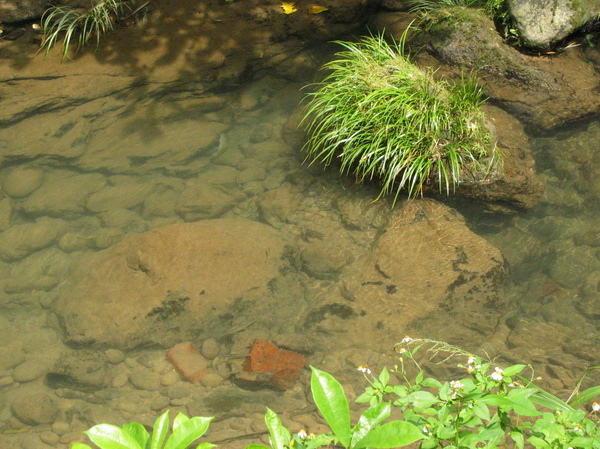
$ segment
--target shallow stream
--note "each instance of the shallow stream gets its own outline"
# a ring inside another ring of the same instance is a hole
[[[289,413],[307,406],[302,385],[284,394],[271,392],[233,393],[226,380],[194,389],[175,378],[174,384],[181,386],[181,395],[166,391],[170,369],[161,350],[134,351],[124,357],[122,374],[141,365],[162,376],[162,390],[131,385],[123,376],[112,380],[109,396],[94,393],[68,396],[66,388],[50,388],[43,378],[59,355],[69,348],[62,344],[51,307],[64,283],[71,282],[75,268],[96,252],[107,249],[130,236],[170,224],[217,218],[245,218],[266,223],[291,237],[305,232],[346,226],[335,206],[346,197],[367,205],[377,194],[376,186],[359,186],[332,170],[302,164],[303,134],[296,129],[302,83],[267,77],[226,93],[205,94],[198,99],[179,100],[176,94],[159,99],[107,97],[88,105],[75,122],[56,116],[55,134],[38,136],[34,123],[52,124],[53,113],[43,113],[14,129],[3,129],[3,133],[32,131],[32,146],[49,146],[46,157],[13,157],[0,170],[0,355],[0,439],[15,447],[67,447],[91,421],[140,419],[149,422],[165,407],[182,407],[190,403],[183,398],[210,397],[210,410],[187,408],[187,412],[212,413],[225,418],[211,436],[227,442],[228,447],[243,447],[247,441],[229,442],[229,436],[260,431],[261,409],[268,402]],[[560,393],[572,388],[585,365],[598,364],[600,342],[600,121],[596,119],[569,129],[530,138],[546,193],[538,207],[511,217],[486,215],[464,204],[459,207],[470,228],[504,253],[511,271],[502,318],[481,349],[510,362],[535,364],[544,385]],[[32,392],[57,395],[61,419],[33,426],[18,421],[10,408],[14,399]],[[399,341],[407,331],[416,337],[443,339],[475,348],[480,334],[476,329],[459,329],[443,315],[433,315],[420,328],[396,330]],[[346,361],[363,360],[371,352],[382,351],[378,342],[363,334],[361,347],[345,347],[343,337],[334,348],[329,338],[318,355],[324,359],[343,354]],[[345,250],[354,255],[368,250],[368,243],[378,229],[376,225],[353,231],[354,241]],[[291,424],[319,426],[312,418],[297,414]],[[254,336],[269,338],[269,329],[253,329]],[[318,347],[320,335],[303,335]],[[375,207],[390,210],[385,200]],[[477,324],[477,309],[470,321]],[[337,322],[328,330],[335,335]]]

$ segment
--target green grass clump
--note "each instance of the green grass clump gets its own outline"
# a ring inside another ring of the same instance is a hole
[[[103,0],[94,3],[89,10],[84,11],[67,6],[54,6],[45,11],[41,20],[41,24],[44,36],[41,49],[45,49],[47,53],[62,40],[62,55],[63,59],[67,57],[72,43],[76,42],[76,51],[81,51],[90,39],[95,38],[96,45],[99,44],[101,36],[107,32],[112,30],[116,21],[121,18],[125,9],[130,8],[131,2],[118,0]]]
[[[331,71],[310,95],[303,122],[308,123],[309,139],[305,146],[308,160],[324,162],[327,166],[337,157],[341,162],[341,173],[354,173],[358,181],[380,179],[382,183],[381,195],[393,192],[396,200],[401,190],[406,189],[410,198],[422,193],[425,185],[436,182],[448,195],[461,181],[481,182],[500,163],[481,109],[481,91],[473,77],[465,77],[457,83],[435,80],[431,71],[423,71],[410,62],[404,51],[405,34],[401,40],[390,45],[380,36],[365,37],[357,43],[337,41],[347,50],[337,54],[338,59],[325,64],[323,68]]]

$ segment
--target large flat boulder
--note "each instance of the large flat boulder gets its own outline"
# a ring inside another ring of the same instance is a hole
[[[107,346],[125,349],[142,346],[168,346],[185,339],[207,334],[218,337],[230,332],[232,325],[243,325],[246,314],[254,301],[260,301],[265,308],[270,305],[271,291],[268,283],[277,276],[284,263],[282,257],[286,243],[274,229],[266,225],[243,219],[216,219],[162,227],[127,239],[111,249],[102,251],[90,262],[81,268],[83,275],[72,277],[79,280],[73,285],[66,286],[54,307],[64,332],[65,340],[71,344],[102,347]]]

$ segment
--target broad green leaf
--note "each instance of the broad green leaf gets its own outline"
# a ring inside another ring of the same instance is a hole
[[[164,449],[188,449],[189,445],[204,434],[208,429],[210,422],[213,418],[197,417],[189,418],[184,422],[180,422],[177,428],[175,428],[165,444]]]
[[[349,405],[342,387],[331,375],[315,368],[311,366],[312,373],[311,378],[311,388],[314,401],[324,418],[342,446],[348,447],[350,443],[350,420]]]
[[[427,378],[425,379],[424,379],[421,385],[425,387],[434,387],[439,388],[443,385],[437,379],[431,378]]]
[[[247,445],[246,449],[272,449],[268,447],[263,445],[253,444],[248,446]]]
[[[355,448],[373,448],[377,449],[388,448],[394,448],[407,445],[424,438],[422,432],[413,424],[403,421],[392,421],[375,428],[364,437]]]
[[[352,448],[360,444],[360,440],[366,436],[373,428],[388,418],[391,412],[391,404],[389,403],[384,403],[371,407],[363,412],[357,424],[352,431],[352,440],[350,446]]]
[[[178,413],[173,422],[173,430],[177,429],[177,427],[188,420],[189,418],[184,414],[180,412],[181,413]]]
[[[549,443],[544,440],[540,438],[535,436],[530,436],[527,441],[536,448],[545,449],[552,449]]]
[[[528,366],[524,364],[518,364],[505,368],[504,371],[504,375],[507,376],[512,376],[519,373],[525,368]]]
[[[593,399],[600,394],[600,385],[598,385],[587,389],[583,391],[569,401],[569,404],[574,407],[579,406]]]
[[[151,439],[151,444],[150,449],[162,449],[169,427],[169,410],[168,410],[160,416],[155,422]]]
[[[479,403],[483,404],[505,408],[509,408],[513,406],[513,401],[505,397],[494,394],[489,394],[479,399]]]
[[[200,443],[195,449],[211,449],[217,447],[217,445],[212,443],[206,442],[202,442],[204,443]]]
[[[90,439],[94,443],[102,449],[144,449],[137,442],[134,437],[125,432],[124,430],[116,426],[108,424],[101,424],[93,427],[87,431],[84,432]]]
[[[536,409],[532,401],[529,399],[537,390],[529,388],[527,389],[516,389],[509,391],[507,396],[513,403],[513,410],[518,414],[524,416],[536,416],[541,415],[541,412]]]
[[[488,422],[491,418],[490,413],[488,406],[479,402],[476,402],[473,406],[473,411],[475,415],[482,419]]]
[[[134,438],[141,448],[145,448],[149,438],[149,434],[148,432],[141,423],[133,422],[131,423],[127,423],[123,425],[123,430]]]
[[[407,396],[407,398],[413,405],[416,409],[425,409],[430,407],[434,404],[440,402],[432,393],[425,391],[416,391]]]
[[[386,367],[384,367],[381,372],[379,376],[379,380],[383,386],[386,386],[389,382],[390,378],[389,373]]]
[[[279,417],[275,412],[268,408],[265,417],[265,422],[270,434],[271,441],[271,445],[276,449],[285,449],[289,445],[291,438],[290,432],[283,426],[281,421]]]
[[[524,437],[522,432],[516,431],[512,431],[511,430],[510,435],[515,444],[515,446],[519,449],[523,449],[524,447]]]

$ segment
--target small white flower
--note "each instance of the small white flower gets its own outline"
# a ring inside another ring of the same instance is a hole
[[[427,424],[423,427],[422,432],[429,435],[431,426],[432,425],[428,424]]]
[[[452,390],[457,390],[463,388],[464,388],[464,384],[463,384],[459,381],[450,381],[450,386]]]
[[[491,375],[491,378],[496,381],[502,381],[504,377],[504,373],[502,369],[498,367],[496,367],[494,371]]]
[[[370,375],[372,373],[369,367],[367,366],[360,366],[356,369],[359,371],[366,374]]]
[[[476,359],[475,356],[471,356],[470,358],[469,356],[468,362],[467,360],[468,365],[472,365],[474,364]]]
[[[592,410],[595,412],[600,412],[600,404],[597,402],[593,402],[592,405]]]
[[[408,343],[413,341],[413,338],[409,337],[410,336],[405,336],[401,342],[402,343]]]
[[[306,439],[308,438],[308,434],[307,434],[306,430],[302,429],[297,433],[298,437],[302,439]]]

